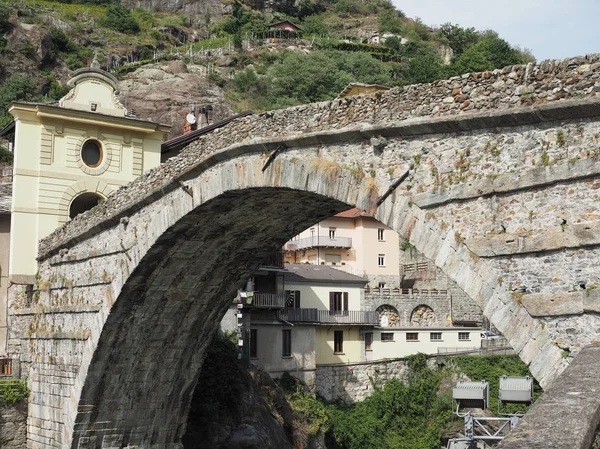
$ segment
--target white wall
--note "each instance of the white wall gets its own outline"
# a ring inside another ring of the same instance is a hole
[[[352,310],[356,311],[361,310],[361,294],[364,292],[361,286],[348,287],[341,284],[319,284],[289,283],[286,282],[285,287],[286,290],[299,290],[301,293],[301,308],[315,308],[321,310],[329,310],[329,292],[348,292],[348,310]]]
[[[304,381],[310,386],[314,383],[314,371],[316,367],[315,340],[315,326],[295,324],[293,327],[285,325],[252,323],[250,329],[257,329],[257,357],[250,359],[251,363],[266,371],[273,377],[279,377],[283,372],[287,372]],[[292,333],[291,342],[292,356],[282,356],[282,329],[290,329]]]
[[[456,348],[469,349],[481,347],[481,340],[480,335],[481,329],[477,328],[387,328],[373,330],[372,360],[378,360],[386,358],[398,358],[418,353],[435,354],[438,352],[438,348]],[[381,341],[381,333],[393,333],[393,341]],[[434,332],[442,334],[442,341],[434,341],[430,339],[430,334]],[[418,333],[418,341],[407,341],[406,336],[407,333]],[[469,340],[459,340],[459,332],[469,332]]]

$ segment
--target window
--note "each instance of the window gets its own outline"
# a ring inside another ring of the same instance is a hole
[[[381,341],[384,342],[390,342],[394,341],[394,333],[390,332],[385,332],[387,333],[382,332],[381,335]]]
[[[334,331],[334,353],[343,353],[343,331]]]
[[[379,282],[378,284],[378,288],[383,289],[386,287],[386,283],[384,282]]]
[[[408,332],[410,333],[406,333],[406,341],[418,341],[418,333],[414,332]]]
[[[458,340],[461,341],[469,341],[470,339],[470,333],[468,332],[459,332],[458,335]]]
[[[379,254],[378,257],[378,266],[383,267],[385,266],[385,254]]]
[[[385,241],[384,235],[384,231],[386,231],[382,228],[379,228],[378,231],[378,241]]]
[[[95,112],[96,110],[97,112],[97,104],[95,103],[91,103],[91,111]]]
[[[72,220],[76,216],[82,213],[91,209],[100,203],[101,197],[94,193],[88,193],[84,193],[76,197],[71,203],[69,210],[69,216]]]
[[[285,307],[294,308],[300,308],[300,300],[301,298],[300,291],[294,290],[296,291],[286,290],[285,292],[286,296]]]
[[[95,140],[91,139],[84,142],[81,149],[81,158],[84,163],[89,167],[94,168],[99,166],[102,161],[102,148],[100,143]]]
[[[329,296],[330,302],[329,306],[330,312],[335,313],[339,313],[344,311],[348,311],[348,292],[329,292]]]
[[[365,350],[368,351],[372,351],[373,333],[371,332],[367,332],[363,335],[365,335]]]
[[[282,332],[282,357],[291,357],[292,352],[291,345],[292,344],[291,337],[291,329],[283,329]]]
[[[258,357],[257,352],[257,342],[258,344],[257,335],[257,329],[251,329],[250,332],[250,357],[252,358],[256,358]]]
[[[334,227],[330,227],[329,230],[329,239],[334,240],[335,240],[336,236],[336,228]]]
[[[331,264],[340,264],[341,262],[341,255],[337,254],[325,254],[325,262]]]
[[[442,333],[440,332],[433,332],[431,333],[430,334],[430,340],[433,341],[442,341]]]

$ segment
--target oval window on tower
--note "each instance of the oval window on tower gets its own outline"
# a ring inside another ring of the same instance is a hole
[[[101,164],[102,160],[103,153],[101,144],[97,141],[91,139],[84,142],[81,149],[81,158],[84,163],[89,167],[93,168],[97,167]]]

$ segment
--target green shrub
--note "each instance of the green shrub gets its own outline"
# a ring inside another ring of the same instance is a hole
[[[7,5],[4,5],[0,4],[0,36],[4,34],[9,31],[10,27],[9,17],[9,13],[10,11]]]
[[[26,399],[29,395],[29,391],[26,380],[15,379],[13,380],[0,381],[0,401],[8,405],[13,405],[17,403]]]
[[[0,147],[0,166],[3,166],[12,165],[14,156],[12,152],[8,151],[5,147]]]
[[[138,23],[132,14],[131,10],[119,4],[109,5],[106,11],[105,17],[100,20],[101,24],[116,31],[126,34],[135,34],[139,32],[140,28]]]

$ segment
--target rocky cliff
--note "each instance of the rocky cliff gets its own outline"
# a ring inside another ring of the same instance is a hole
[[[173,125],[170,137],[174,137],[183,133],[184,118],[188,111],[189,105],[204,106],[208,105],[212,106],[211,123],[224,119],[232,114],[231,109],[226,105],[223,91],[217,86],[208,81],[204,67],[193,65],[187,65],[182,61],[171,61],[169,62],[145,65],[125,76],[119,84],[121,102],[129,109],[133,109],[138,116],[143,119]]]
[[[216,337],[203,364],[203,369],[197,384],[192,402],[186,434],[183,439],[184,449],[304,449],[309,447],[308,437],[282,391],[265,372],[253,369],[248,371],[236,360],[235,347],[229,341]]]

